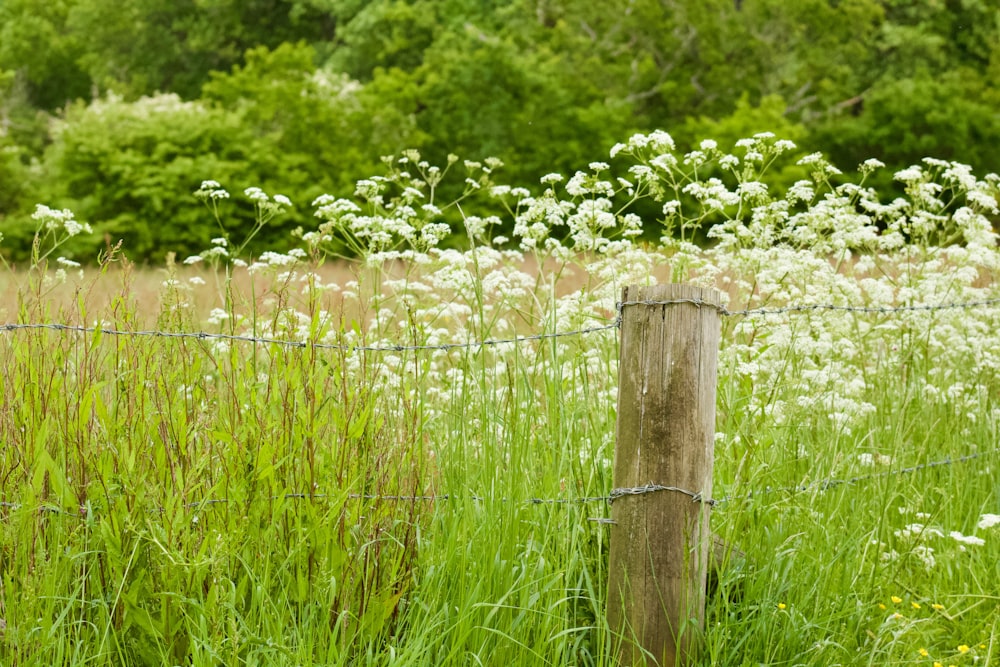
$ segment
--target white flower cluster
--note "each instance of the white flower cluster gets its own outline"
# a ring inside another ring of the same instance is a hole
[[[73,212],[67,209],[57,210],[44,205],[38,204],[35,211],[32,215],[32,219],[38,222],[40,229],[57,233],[62,233],[67,237],[73,237],[82,233],[93,234],[90,224],[77,221]]]
[[[968,535],[956,530],[947,531],[939,526],[921,523],[931,516],[922,512],[913,512],[905,507],[899,507],[899,513],[904,516],[911,515],[918,520],[907,524],[893,532],[894,543],[890,545],[878,540],[873,540],[872,544],[878,548],[881,560],[885,562],[896,562],[909,558],[913,559],[927,570],[933,569],[937,563],[936,555],[948,550],[963,552],[969,547],[983,547],[988,543],[985,538],[974,534]],[[990,514],[983,514],[976,526],[977,530],[988,530],[1000,524],[1000,515]]]

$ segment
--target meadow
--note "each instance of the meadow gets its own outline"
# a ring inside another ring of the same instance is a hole
[[[70,212],[38,206],[34,261],[3,274],[0,341],[0,664],[10,665],[611,665],[620,634],[605,622],[611,481],[617,393],[617,303],[624,285],[671,281],[718,288],[726,300],[719,373],[712,530],[733,549],[709,593],[701,663],[708,665],[990,665],[1000,657],[1000,490],[997,471],[1000,375],[1000,316],[996,220],[1000,178],[934,158],[892,175],[899,197],[847,180],[819,154],[793,158],[794,145],[764,133],[722,150],[711,140],[682,155],[665,132],[634,136],[574,175],[549,174],[535,192],[501,185],[495,160],[431,166],[413,152],[386,161],[385,174],[360,181],[352,198],[324,196],[312,203],[317,225],[289,239],[290,249],[245,257],[246,240],[294,203],[251,187],[239,198],[255,208],[257,224],[240,239],[220,237],[197,256],[172,258],[162,267],[134,268],[114,246],[90,267],[62,255],[68,239],[91,231]],[[239,196],[208,180],[196,194],[219,219]],[[435,201],[437,185],[458,173],[466,191],[456,202]],[[491,200],[497,216],[464,215],[463,202],[475,196]],[[784,187],[765,184],[769,174],[790,167],[804,176]],[[884,167],[871,159],[860,167],[864,180]],[[31,323],[57,323],[70,328],[27,328]]]

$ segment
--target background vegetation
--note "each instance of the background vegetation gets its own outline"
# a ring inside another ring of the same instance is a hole
[[[190,194],[206,178],[239,190],[251,185],[287,194],[296,206],[280,224],[261,230],[252,249],[271,248],[298,225],[310,226],[309,203],[319,194],[349,195],[355,179],[371,174],[380,156],[414,146],[440,165],[448,151],[473,160],[495,155],[508,164],[507,181],[526,186],[548,172],[571,172],[634,131],[669,130],[683,148],[707,135],[724,142],[767,129],[794,140],[808,152],[822,150],[841,166],[874,157],[897,169],[929,155],[966,162],[981,172],[1000,171],[1000,115],[1000,10],[989,0],[612,0],[598,3],[575,0],[121,0],[5,0],[0,6],[0,230],[9,259],[27,256],[36,223],[30,218],[35,202],[70,208],[112,242],[122,237],[132,259],[161,261],[167,252],[197,252],[216,231],[216,222]],[[228,219],[234,227],[252,224],[253,209],[234,205]],[[85,247],[90,260],[100,241]]]

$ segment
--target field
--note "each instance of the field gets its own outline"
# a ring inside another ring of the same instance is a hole
[[[0,334],[0,662],[4,665],[609,665],[622,635],[606,624],[608,524],[614,450],[618,356],[616,304],[624,285],[672,281],[719,288],[726,300],[719,373],[712,530],[733,549],[709,593],[701,663],[708,665],[989,665],[1000,659],[1000,486],[997,471],[1000,375],[1000,307],[995,279],[1000,257],[989,216],[997,216],[998,179],[935,160],[894,175],[907,195],[885,204],[864,184],[834,184],[836,171],[814,155],[801,162],[811,176],[776,194],[758,180],[785,148],[766,134],[738,144],[738,159],[706,143],[700,155],[675,156],[667,135],[636,136],[612,152],[632,164],[615,180],[602,162],[566,180],[548,176],[536,195],[496,185],[474,164],[469,188],[489,192],[514,225],[510,240],[490,232],[496,221],[466,216],[457,241],[432,203],[433,169],[407,155],[383,178],[360,182],[355,199],[315,201],[320,226],[292,241],[300,249],[241,261],[237,242],[221,239],[196,258],[136,270],[118,253],[83,269],[59,254],[64,240],[87,230],[65,212],[38,209],[42,240],[32,266],[4,274],[0,319],[11,324],[59,323],[70,329],[9,327]],[[261,221],[282,211],[280,197],[250,191]],[[655,222],[629,212],[636,202],[654,202],[662,214]],[[214,212],[222,187],[209,182],[199,191]],[[334,243],[350,249],[356,261],[333,260]],[[651,226],[663,224],[660,242],[648,241]],[[710,243],[689,242],[711,226]]]

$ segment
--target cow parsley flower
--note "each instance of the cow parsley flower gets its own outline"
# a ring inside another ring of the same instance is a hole
[[[195,197],[204,200],[216,200],[229,198],[229,194],[216,180],[206,180],[201,182],[201,187],[193,193]]]
[[[961,544],[965,545],[982,546],[986,544],[984,539],[974,536],[967,536],[957,531],[950,531],[949,536]]]

